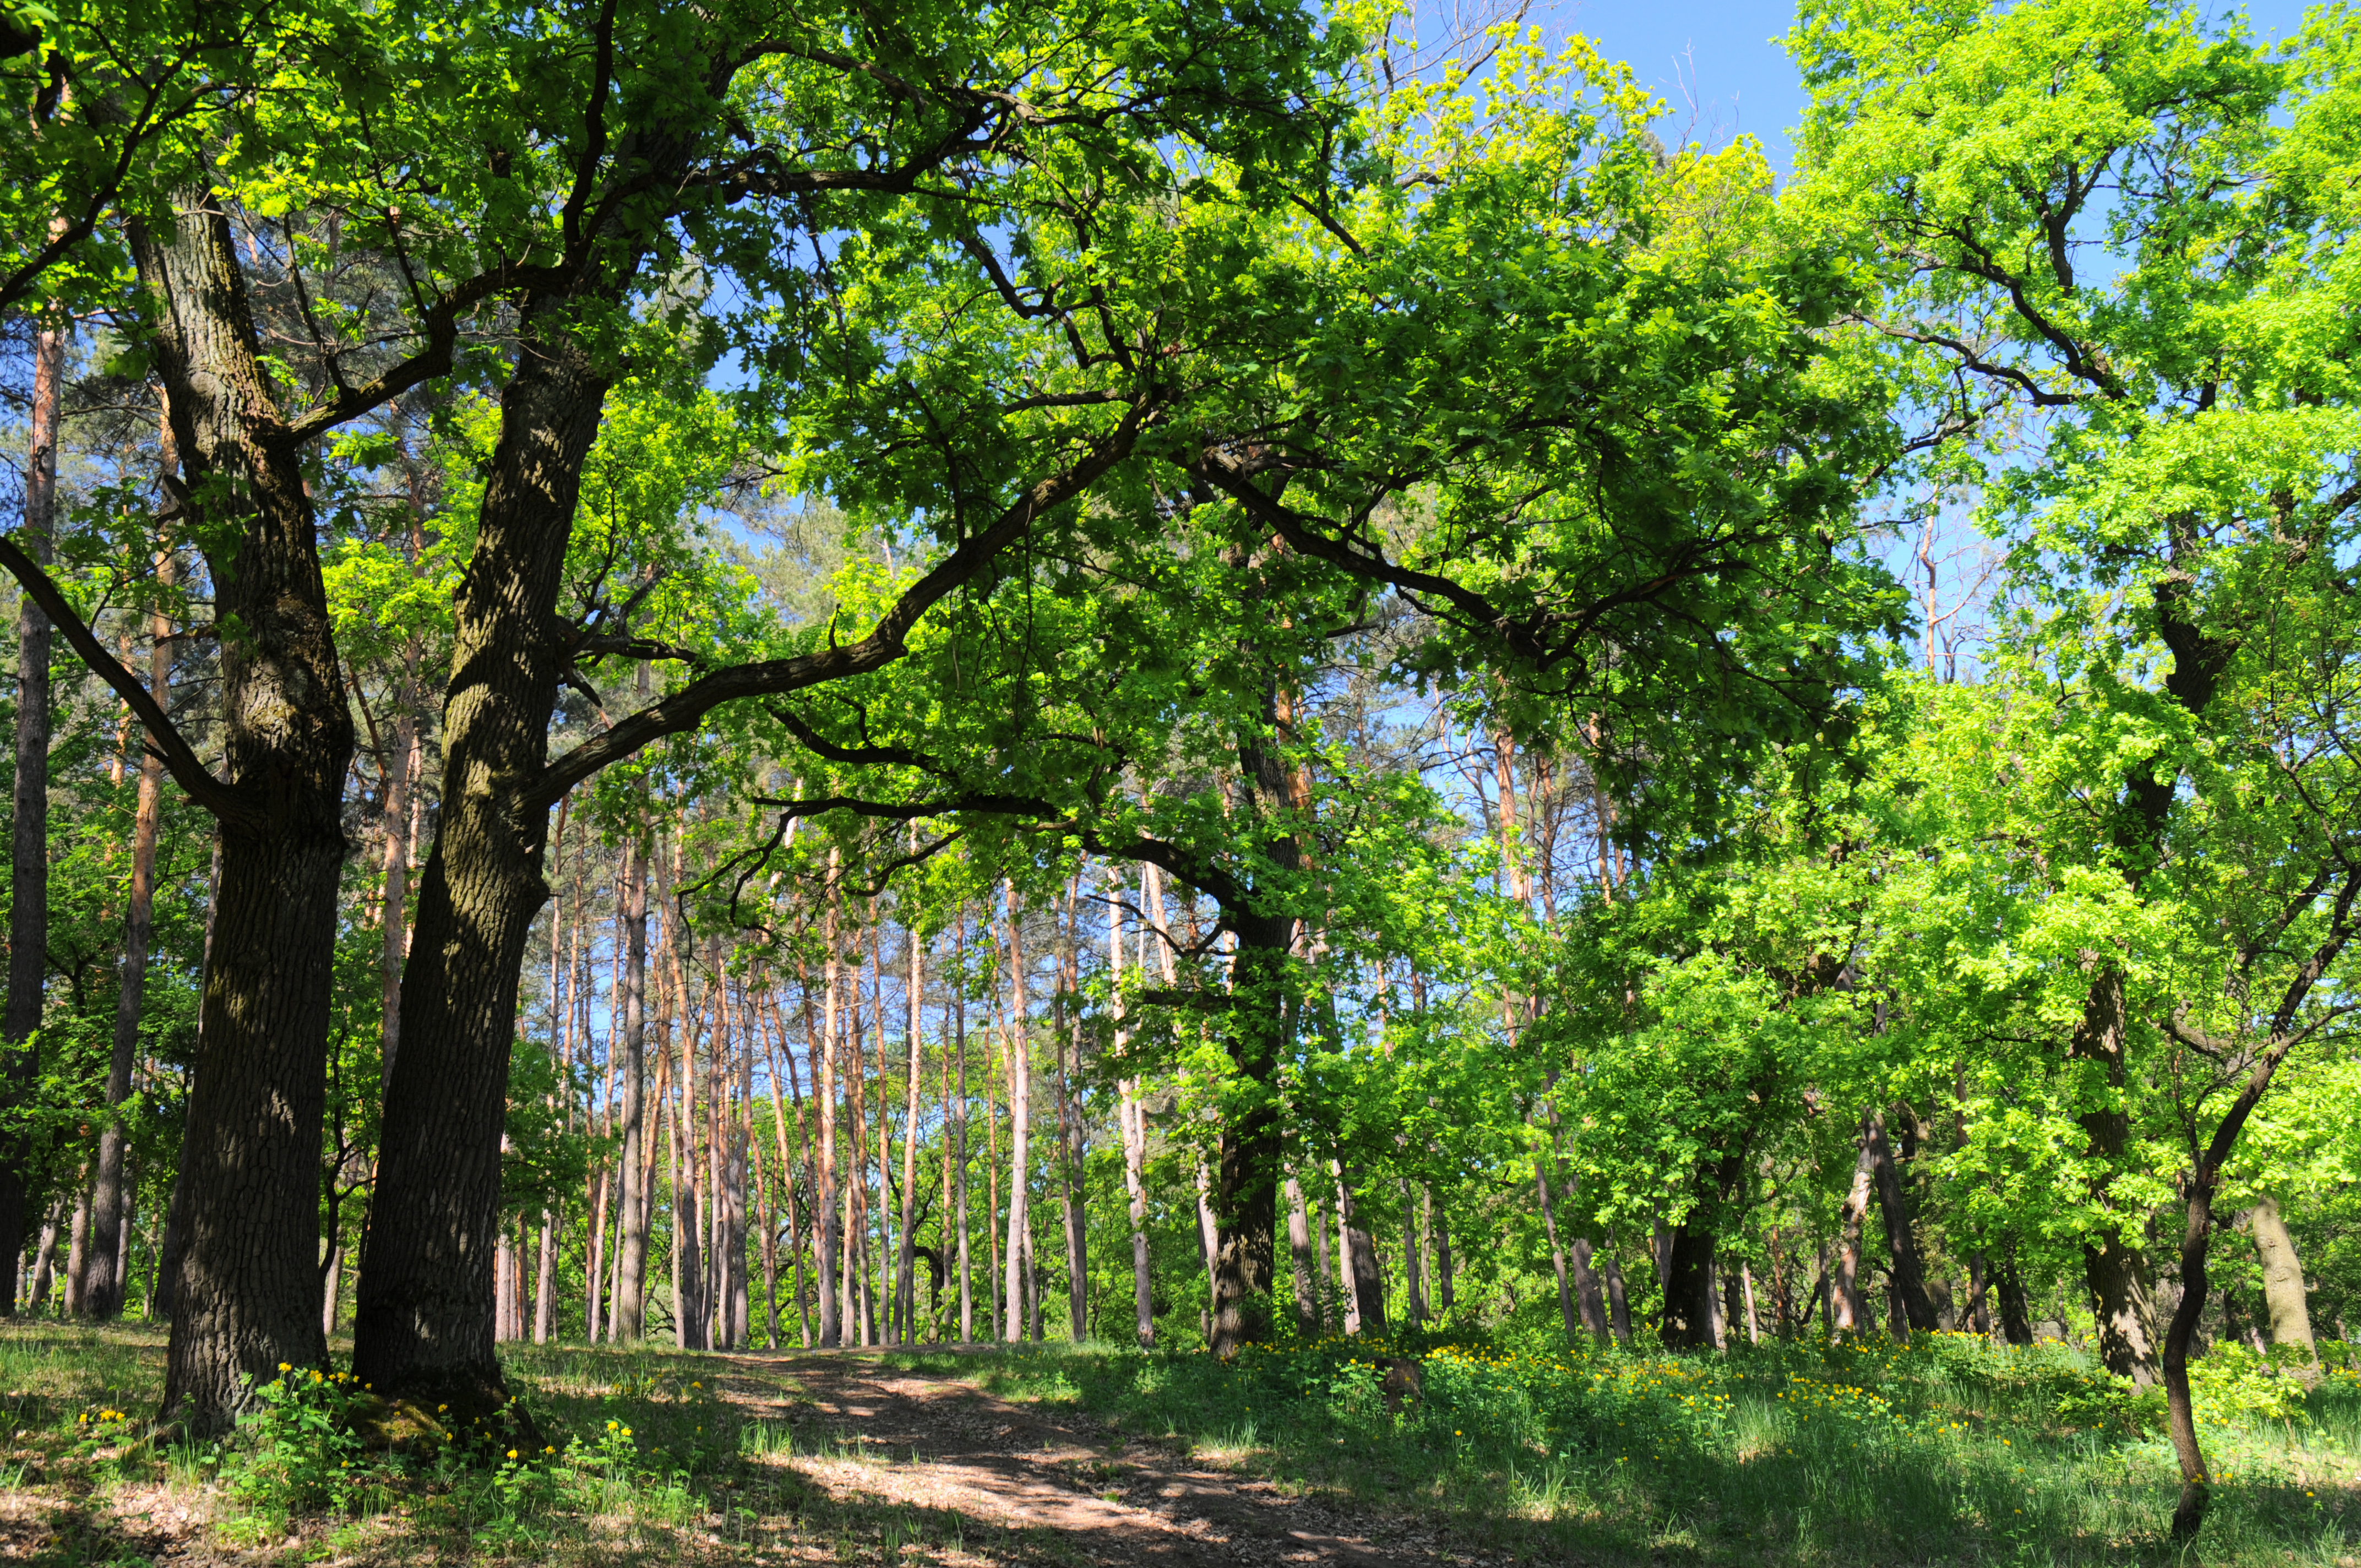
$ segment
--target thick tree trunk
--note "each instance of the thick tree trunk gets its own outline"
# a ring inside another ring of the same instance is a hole
[[[1611,1254],[1608,1257],[1605,1272],[1611,1330],[1617,1343],[1626,1349],[1631,1348],[1632,1330],[1627,1290],[1619,1260]]]
[[[1862,1120],[1862,1147],[1869,1159],[1872,1180],[1892,1261],[1893,1276],[1910,1331],[1929,1333],[1938,1329],[1935,1310],[1926,1289],[1923,1265],[1912,1219],[1882,1109],[1872,1109]]]
[[[1581,1321],[1599,1345],[1607,1344],[1609,1335],[1609,1327],[1598,1273],[1593,1264],[1593,1249],[1587,1238],[1577,1236],[1572,1244],[1571,1252],[1575,1272]]]
[[[527,311],[526,348],[507,388],[469,574],[456,608],[453,661],[443,709],[446,787],[434,845],[424,872],[401,991],[401,1048],[388,1083],[377,1193],[365,1242],[356,1325],[355,1373],[382,1392],[432,1394],[467,1409],[505,1398],[491,1337],[491,1245],[501,1209],[499,1152],[522,967],[532,924],[550,893],[542,871],[549,813],[520,804],[545,765],[549,723],[567,645],[554,611],[584,462],[596,432],[609,380],[565,330],[535,330],[555,320],[567,302],[548,299]]]
[[[1719,1348],[1714,1286],[1715,1234],[1695,1213],[1673,1228],[1660,1336],[1667,1349],[1715,1350]]]
[[[2249,1210],[2247,1216],[2260,1259],[2273,1345],[2295,1348],[2307,1365],[2318,1360],[2301,1263],[2276,1198],[2266,1194]]]
[[[16,1111],[28,1104],[39,1074],[35,1034],[41,1022],[47,964],[49,754],[51,724],[50,620],[28,594],[19,598],[8,974],[5,1009],[0,1011],[0,1110]],[[30,444],[25,484],[23,537],[30,554],[45,567],[50,560],[65,338],[62,329],[50,325],[36,331]],[[10,1272],[5,1306],[13,1313],[19,1282],[14,1277],[25,1244],[34,1146],[12,1116],[0,1124],[0,1252]]]
[[[176,232],[167,238],[134,224],[131,243],[153,310],[158,361],[200,541],[206,541],[218,620],[242,632],[221,642],[225,760],[229,789],[220,799],[222,860],[189,1113],[188,1239],[168,1361],[165,1413],[201,1431],[219,1430],[282,1362],[314,1365],[325,1357],[319,1314],[317,1187],[325,1045],[344,840],[340,806],[355,736],[316,554],[317,532],[298,450],[268,390],[227,217],[209,192],[183,192]]]
[[[1340,1188],[1345,1223],[1343,1231],[1345,1257],[1357,1319],[1356,1334],[1383,1340],[1389,1333],[1383,1276],[1371,1232],[1360,1223],[1351,1196],[1349,1175]]]
[[[2030,1346],[2035,1339],[2030,1305],[2014,1256],[2003,1258],[1993,1268],[1994,1292],[1998,1298],[2004,1339],[2012,1345]]]
[[[144,985],[151,942],[155,863],[163,770],[161,759],[151,750],[143,756],[138,780],[116,1013],[107,1090],[108,1119],[101,1132],[93,1203],[92,1254],[83,1288],[83,1312],[93,1318],[112,1319],[122,1311],[126,1283],[118,1272],[117,1256],[126,1230],[125,1159],[128,1135],[121,1121],[121,1107],[128,1097],[144,1006]],[[159,612],[152,616],[149,690],[160,706],[169,707],[171,656],[170,619]],[[170,586],[177,576],[170,550],[158,554],[159,582]]]
[[[1292,917],[1229,912],[1238,941],[1233,963],[1231,1008],[1224,1018],[1232,1063],[1252,1090],[1218,1138],[1213,1209],[1218,1226],[1213,1280],[1212,1351],[1220,1358],[1232,1359],[1245,1344],[1268,1338],[1270,1294],[1274,1282],[1282,1147],[1275,1087],[1294,1012],[1287,987],[1287,970],[1296,926]]]
[[[2110,1221],[2084,1240],[2085,1278],[2092,1299],[2100,1358],[2108,1370],[2146,1387],[2158,1380],[2157,1314],[2147,1259],[2131,1239],[2139,1230],[2131,1215],[2117,1216],[2111,1173],[2098,1179],[2096,1197]],[[2069,1047],[2071,1058],[2097,1062],[2104,1071],[2108,1099],[2079,1114],[2092,1153],[2109,1167],[2125,1157],[2130,1140],[2128,1115],[2119,1107],[2125,1085],[2128,1004],[2124,976],[2114,965],[2102,964],[2087,993],[2084,1016]]]

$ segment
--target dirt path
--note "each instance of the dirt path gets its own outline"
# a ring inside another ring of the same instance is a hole
[[[1220,1563],[1478,1563],[1488,1555],[1410,1523],[1354,1513],[1326,1501],[1291,1497],[1272,1485],[1178,1453],[1174,1445],[1119,1431],[1081,1413],[1000,1400],[961,1382],[886,1367],[858,1357],[724,1357],[741,1374],[727,1380],[724,1393],[751,1418],[789,1422],[796,1434],[795,1469],[839,1498],[880,1502],[975,1522],[980,1531],[1022,1530],[1054,1555],[1075,1563],[1171,1564],[1178,1568]],[[857,1457],[828,1457],[829,1446]]]

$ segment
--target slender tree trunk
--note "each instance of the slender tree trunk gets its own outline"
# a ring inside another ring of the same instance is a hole
[[[1147,1232],[1148,1203],[1145,1181],[1145,1109],[1139,1099],[1139,1077],[1135,1074],[1116,1080],[1118,1128],[1122,1145],[1133,1264],[1136,1342],[1145,1349],[1155,1343],[1151,1258]],[[1107,917],[1108,960],[1113,1014],[1113,1052],[1118,1062],[1127,1062],[1130,1045],[1125,1004],[1123,921],[1119,906],[1111,903]],[[1296,1208],[1301,1209],[1300,1193],[1295,1195]]]
[[[1008,1308],[1005,1324],[1007,1343],[1018,1343],[1023,1336],[1024,1306],[1027,1299],[1025,1266],[1030,1230],[1029,1201],[1030,1071],[1021,919],[1012,883],[1007,885],[1008,945],[1012,995],[1006,1036],[1011,1139],[1010,1188],[1005,1288]]]
[[[1418,1212],[1412,1184],[1406,1176],[1400,1180],[1403,1216],[1405,1315],[1411,1328],[1422,1326],[1427,1315],[1424,1283],[1423,1248],[1418,1231]]]
[[[1632,1328],[1627,1291],[1619,1259],[1610,1252],[1604,1269],[1608,1296],[1610,1325],[1617,1344],[1626,1349],[1631,1348]]]
[[[1566,1254],[1561,1241],[1552,1195],[1538,1156],[1534,1163],[1534,1175],[1541,1211],[1551,1252],[1563,1327],[1569,1349],[1579,1343],[1581,1325],[1576,1298],[1569,1277]]]
[[[1063,1214],[1069,1283],[1070,1340],[1077,1344],[1088,1337],[1087,1209],[1084,1190],[1085,1133],[1080,1085],[1082,1060],[1079,986],[1079,930],[1080,875],[1069,894],[1064,950],[1060,957],[1060,1025],[1056,1045],[1059,1069],[1057,1090],[1064,1182]]]
[[[986,1103],[987,1146],[985,1160],[987,1209],[984,1228],[987,1248],[988,1311],[992,1338],[1002,1340],[1009,1310],[1003,1301],[999,1185],[1000,1157],[999,1145],[999,1113],[987,1093]],[[991,1082],[988,1053],[985,1082]]]
[[[1862,1151],[1867,1155],[1891,1257],[1894,1279],[1910,1332],[1933,1332],[1939,1327],[1925,1286],[1923,1266],[1907,1201],[1903,1189],[1882,1109],[1873,1108],[1862,1118]]]
[[[66,1222],[64,1201],[61,1197],[53,1202],[40,1232],[31,1264],[31,1280],[26,1299],[26,1311],[38,1312],[46,1305],[54,1272],[54,1257],[61,1227]]]
[[[830,849],[823,932],[827,953],[823,1030],[818,1046],[816,1072],[818,1137],[817,1207],[819,1234],[818,1282],[820,1300],[819,1343],[824,1348],[835,1348],[844,1343],[836,1259],[840,1242],[836,1161],[836,1046],[841,1001],[840,850]]]
[[[64,1277],[63,1310],[67,1316],[82,1316],[83,1310],[82,1287],[87,1269],[90,1214],[91,1161],[85,1159],[78,1171],[75,1187],[75,1203],[69,1230],[68,1262]]]
[[[152,750],[144,754],[139,772],[113,1050],[106,1090],[108,1117],[100,1135],[93,1197],[90,1268],[83,1288],[83,1310],[90,1317],[111,1320],[123,1310],[125,1281],[116,1268],[119,1243],[126,1234],[125,1161],[128,1137],[120,1112],[131,1091],[131,1077],[144,1008],[144,986],[151,940],[156,852],[163,771],[162,762]],[[169,707],[171,655],[170,619],[159,610],[152,615],[149,689],[160,706]],[[159,585],[169,587],[177,578],[176,559],[169,548],[157,554]]]
[[[1299,1179],[1291,1172],[1285,1179],[1285,1195],[1288,1207],[1288,1233],[1292,1268],[1297,1321],[1300,1331],[1308,1335],[1317,1335],[1321,1327],[1318,1279],[1308,1210]],[[1139,1285],[1145,1311],[1147,1279],[1143,1269]],[[1145,1199],[1135,1200],[1143,1212]]]
[[[1340,1248],[1346,1279],[1347,1332],[1383,1338],[1388,1331],[1382,1280],[1370,1233],[1357,1223],[1350,1174],[1338,1168],[1338,1209]]]
[[[1859,1150],[1852,1183],[1841,1210],[1838,1270],[1831,1293],[1834,1332],[1840,1334],[1858,1334],[1867,1331],[1867,1315],[1860,1282],[1860,1270],[1862,1228],[1871,1198],[1872,1155],[1865,1146]]]
[[[383,880],[379,962],[382,1016],[380,1034],[380,1090],[390,1084],[400,1047],[402,972],[409,950],[409,873],[412,850],[411,826],[412,803],[423,764],[423,750],[417,719],[419,643],[412,637],[405,652],[403,679],[397,689],[390,762],[382,811],[384,824]],[[417,557],[416,528],[413,524],[411,557],[414,567]]]
[[[964,959],[965,912],[962,908],[955,953],[958,979],[953,994],[956,1065],[955,1175],[961,1343],[974,1343],[974,1332],[969,1203],[969,1110],[971,1102],[967,1077],[964,1029],[964,1008],[967,983]]]
[[[618,1238],[609,1338],[629,1345],[644,1337],[647,1226],[645,1155],[650,1141],[646,1101],[647,845],[642,839],[626,839],[621,879],[623,991],[621,1091]]]
[[[4,1015],[0,1015],[0,1112],[28,1109],[40,1074],[36,1036],[43,1014],[49,912],[49,754],[51,720],[50,621],[29,594],[19,598],[8,980]],[[23,537],[28,553],[45,568],[51,560],[65,335],[61,327],[46,324],[35,332],[30,444],[25,483]],[[13,1275],[24,1248],[34,1146],[13,1116],[0,1120],[0,1252],[11,1272],[5,1303],[13,1313],[18,1283]]]
[[[916,1290],[915,1287],[917,1167],[923,1054],[922,1045],[923,949],[915,924],[908,927],[908,987],[907,1076],[903,1137],[903,1164],[899,1232],[897,1313],[901,1343],[915,1343]]]
[[[1450,1244],[1447,1204],[1436,1202],[1430,1186],[1427,1190],[1431,1233],[1434,1239],[1437,1266],[1437,1306],[1439,1313],[1447,1318],[1455,1308],[1455,1280],[1454,1261]]]
[[[736,1106],[729,1124],[730,1160],[726,1187],[729,1227],[726,1242],[730,1270],[730,1348],[743,1349],[752,1345],[751,1286],[747,1249],[750,1163],[753,1163],[752,1033],[751,1001],[741,994],[736,1035]],[[717,981],[725,1005],[728,998],[728,980],[723,976]],[[722,1017],[726,1039],[730,1016],[725,1010]],[[759,1174],[753,1178],[759,1189]]]

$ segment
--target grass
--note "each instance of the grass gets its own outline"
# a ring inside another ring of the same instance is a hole
[[[2153,1408],[2062,1345],[2018,1352],[1962,1336],[1923,1336],[1910,1345],[1772,1345],[1715,1357],[1558,1352],[1469,1343],[1417,1349],[1418,1394],[1388,1396],[1391,1354],[1346,1340],[1253,1350],[1235,1364],[1101,1344],[885,1355],[895,1367],[975,1383],[999,1398],[1085,1410],[1135,1442],[1269,1480],[1282,1495],[1323,1497],[1384,1539],[1422,1532],[1444,1558],[1453,1538],[1522,1560],[1773,1564],[2172,1563],[2162,1531],[2176,1482]],[[988,1523],[957,1507],[913,1507],[866,1485],[912,1457],[818,1419],[789,1360],[737,1363],[648,1348],[510,1347],[509,1370],[554,1452],[470,1464],[448,1452],[397,1464],[285,1416],[226,1445],[155,1444],[145,1423],[161,1387],[160,1333],[34,1323],[0,1326],[0,1557],[126,1566],[192,1550],[241,1562],[545,1563],[1071,1561],[1092,1543]],[[2205,1564],[2361,1568],[2361,1376],[2340,1370],[2308,1387],[2239,1352],[2201,1362],[2206,1442],[2222,1482],[2199,1551]],[[1129,1459],[1076,1467],[1076,1485],[1116,1496]],[[296,1374],[296,1406],[324,1410],[347,1395]]]
[[[1545,1353],[1446,1345],[1417,1355],[1424,1398],[1391,1408],[1379,1385],[1389,1359],[1351,1340],[1249,1352],[1235,1365],[1109,1347],[1007,1358],[983,1374],[985,1387],[1006,1397],[1063,1400],[1211,1456],[1245,1460],[1282,1485],[1356,1497],[1372,1508],[1414,1508],[1482,1525],[1487,1538],[1534,1555],[1814,1564],[1871,1562],[2071,1564],[2183,1560],[2215,1564],[2354,1564],[2361,1554],[2361,1378],[2336,1371],[2312,1388],[2235,1354],[2214,1359],[2199,1391],[2205,1442],[2220,1482],[2197,1554],[2173,1552],[2162,1537],[2179,1484],[2154,1398],[2140,1399],[2064,1345],[2015,1351],[1968,1336],[1938,1334],[1894,1345],[1768,1345],[1716,1357]]]

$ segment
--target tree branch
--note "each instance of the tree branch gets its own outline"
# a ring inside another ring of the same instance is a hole
[[[857,641],[789,658],[763,661],[717,670],[631,715],[553,762],[525,795],[526,806],[545,809],[575,784],[664,736],[693,730],[713,708],[734,699],[788,693],[882,668],[905,655],[907,638],[927,610],[981,573],[1001,552],[1025,534],[1042,515],[1081,495],[1132,452],[1148,415],[1144,402],[1135,402],[1117,429],[1096,444],[1082,462],[1035,485],[987,528],[965,540],[906,591],[870,634]]]
[[[55,581],[11,539],[0,534],[0,562],[65,635],[81,660],[123,699],[150,735],[152,750],[192,799],[219,819],[250,825],[258,820],[258,808],[241,790],[214,775],[142,682],[110,653],[73,608]]]

